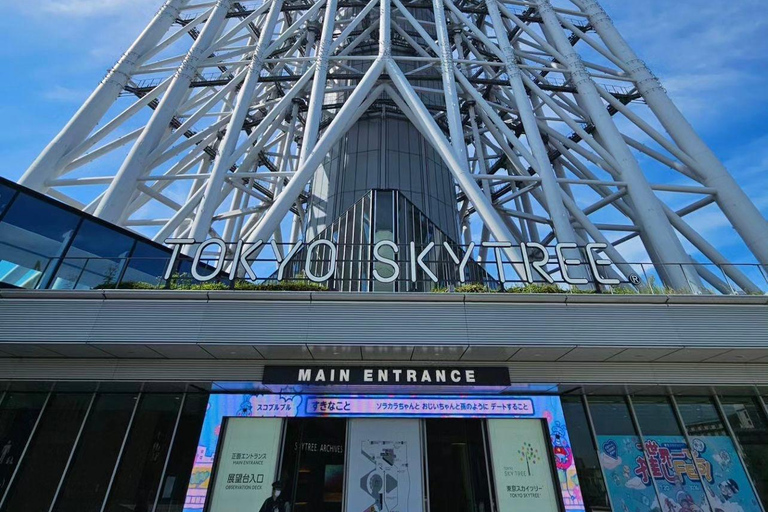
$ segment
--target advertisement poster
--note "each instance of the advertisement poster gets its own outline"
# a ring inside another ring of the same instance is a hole
[[[544,437],[544,430],[541,420],[508,420],[490,419],[488,424],[493,470],[495,480],[499,512],[512,512],[526,510],[541,512],[559,512],[558,500],[553,483],[553,473],[548,453],[550,449]]]
[[[264,501],[271,496],[272,486],[276,473],[282,424],[282,419],[260,418],[230,418],[227,423],[225,437],[219,456],[210,512],[230,512],[255,511],[259,509]]]
[[[622,512],[760,512],[760,508],[729,438],[719,436],[692,439],[693,453],[688,447],[683,436],[653,436],[645,439],[646,458],[637,436],[597,436],[600,447],[599,458],[607,479],[607,485],[614,508]]]
[[[423,505],[423,501],[420,428],[419,420],[409,419],[351,419],[349,423],[347,468],[348,466],[346,511],[351,512],[421,512]]]
[[[713,436],[709,437],[691,437],[692,448],[697,457],[706,462],[706,466],[710,473],[706,475],[704,485],[714,512],[761,512],[761,508],[751,485],[730,438],[726,436]]]

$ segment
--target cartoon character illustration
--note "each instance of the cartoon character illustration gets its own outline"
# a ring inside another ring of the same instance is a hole
[[[722,450],[712,456],[715,460],[721,467],[725,469],[731,466],[732,460],[730,455],[726,450]]]
[[[244,395],[243,399],[238,408],[237,416],[242,417],[248,417],[252,416],[253,408],[251,401],[251,395]]]
[[[729,478],[729,479],[723,481],[718,484],[718,488],[722,497],[725,502],[730,501],[739,491],[739,485],[733,479]]]

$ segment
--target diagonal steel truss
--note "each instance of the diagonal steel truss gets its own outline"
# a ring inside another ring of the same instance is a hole
[[[633,271],[628,258],[651,259],[665,284],[681,290],[710,286],[727,293],[730,286],[752,294],[760,289],[687,219],[698,212],[714,210],[725,217],[764,268],[768,266],[768,224],[711,150],[699,138],[644,63],[633,52],[595,0],[444,0],[267,0],[261,3],[231,1],[168,0],[83,106],[24,174],[21,183],[103,218],[162,241],[171,236],[201,239],[214,235],[228,241],[270,239],[293,242],[301,237],[311,179],[330,149],[368,110],[386,108],[404,114],[443,157],[455,181],[457,209],[468,241],[474,224],[482,226],[482,240],[552,243],[605,243],[616,272],[629,276]],[[442,105],[424,104],[424,94],[440,94],[445,100]],[[691,262],[719,265],[721,276]],[[510,248],[507,257],[520,262],[520,255]]]

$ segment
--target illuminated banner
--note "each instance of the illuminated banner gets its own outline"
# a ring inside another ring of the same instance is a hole
[[[560,508],[553,481],[553,474],[549,454],[550,448],[544,437],[544,430],[541,420],[504,420],[492,419],[487,421],[491,448],[491,454],[499,511],[504,512],[520,511],[559,512]]]
[[[578,276],[576,269],[580,267],[590,270],[595,282],[605,285],[619,285],[620,280],[601,276],[599,269],[612,266],[613,262],[598,255],[609,246],[601,243],[594,243],[581,247],[574,243],[561,243],[554,246],[556,258],[552,262],[548,247],[532,242],[515,245],[509,242],[483,242],[479,245],[494,252],[500,281],[505,281],[504,263],[514,263],[524,282],[531,283],[543,281],[554,283],[554,279],[547,266],[557,264],[557,272],[565,283],[573,285],[589,284],[589,280]],[[227,260],[231,262],[227,267],[229,280],[242,275],[253,281],[266,276],[257,276],[252,268],[253,259],[264,246],[263,240],[248,244],[240,240],[229,257],[226,241],[218,238],[209,239],[199,244],[193,239],[180,239],[170,238],[165,240],[165,244],[174,248],[164,277],[167,281],[171,276],[182,248],[197,245],[192,264],[192,276],[197,280],[203,282],[217,278],[224,271]],[[392,283],[400,277],[400,264],[409,264],[411,279],[415,282],[418,268],[434,282],[438,282],[438,278],[427,263],[434,257],[435,243],[431,242],[422,250],[417,250],[414,243],[410,242],[408,254],[401,257],[399,261],[391,255],[399,253],[400,249],[394,242],[384,240],[371,245],[371,254],[378,263],[371,274],[377,282]],[[303,264],[303,274],[312,282],[324,282],[333,278],[336,272],[338,248],[336,244],[328,240],[319,239],[307,244]],[[446,241],[443,246],[452,264],[456,266],[461,282],[465,279],[465,269],[472,257],[476,244],[470,242],[465,253],[456,253]],[[282,280],[289,265],[296,263],[293,259],[305,245],[299,240],[284,257],[273,240],[273,252],[277,261],[276,280]],[[520,261],[505,262],[501,254],[511,249],[520,254]],[[378,272],[378,264],[391,268],[391,275],[383,276]],[[205,260],[208,265],[201,272],[200,263]],[[207,257],[213,249],[217,255],[214,259]],[[583,253],[584,257],[580,259],[573,256]],[[318,266],[326,269],[319,274]]]
[[[219,448],[220,434],[226,418],[237,417],[265,418],[326,417],[352,418],[350,423],[362,418],[387,418],[387,425],[404,418],[414,422],[418,418],[509,418],[545,420],[549,437],[547,449],[551,451],[559,487],[556,491],[566,512],[585,512],[582,496],[562,407],[558,396],[512,396],[391,395],[266,394],[211,394],[199,439],[197,452],[183,510],[187,512],[201,512],[205,509],[214,459]]]
[[[218,458],[215,483],[209,512],[240,512],[244,510],[258,510],[263,502],[270,497],[276,473],[282,424],[282,420],[265,418],[259,419],[231,418],[226,422],[224,443]]]
[[[386,397],[369,396],[365,397],[309,397],[306,401],[306,416],[341,416],[345,417],[358,416],[392,416],[401,417],[405,416],[420,417],[485,417],[534,416],[534,405],[530,399],[516,399],[473,397],[462,398],[416,397]]]
[[[331,385],[338,384],[361,385],[432,385],[443,386],[450,385],[459,386],[464,385],[505,387],[510,385],[509,369],[502,367],[480,367],[476,368],[458,367],[445,368],[437,367],[378,367],[370,368],[355,366],[344,367],[340,366],[265,366],[262,384],[282,384]]]
[[[420,512],[423,508],[423,500],[420,428],[419,421],[410,419],[381,420],[377,419],[354,419],[349,422],[349,438],[348,473],[346,491],[346,511]]]

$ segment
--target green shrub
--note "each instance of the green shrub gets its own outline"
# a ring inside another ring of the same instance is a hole
[[[124,281],[118,284],[117,286],[113,283],[105,283],[97,286],[93,289],[140,289],[144,290],[157,289],[161,288],[160,286],[145,282]]]
[[[545,284],[534,283],[530,284],[527,284],[521,287],[515,287],[507,290],[508,293],[529,294],[560,294],[567,293],[567,291],[553,284]]]
[[[456,293],[497,293],[485,285],[477,283],[468,283],[456,287],[455,290]]]

